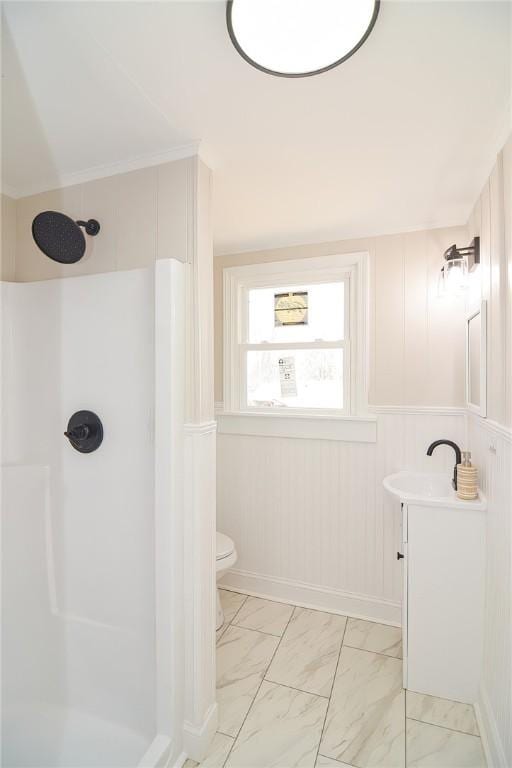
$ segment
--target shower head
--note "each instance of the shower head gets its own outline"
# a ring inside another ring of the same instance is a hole
[[[35,243],[44,254],[53,260],[65,264],[77,263],[83,256],[86,248],[86,241],[81,226],[88,235],[95,236],[100,230],[100,224],[94,219],[86,221],[76,221],[61,213],[53,211],[44,211],[35,217],[32,224],[32,233]]]

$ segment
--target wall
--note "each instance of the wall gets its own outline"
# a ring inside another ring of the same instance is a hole
[[[215,534],[216,512],[215,488],[216,454],[216,424],[213,417],[213,308],[212,272],[213,250],[211,219],[211,200],[212,182],[210,170],[199,162],[195,182],[193,229],[194,258],[190,271],[187,295],[187,310],[189,321],[187,325],[186,348],[185,499],[185,540],[184,557],[186,565],[185,584],[186,649],[185,748],[188,755],[200,763],[204,757],[217,727],[217,712],[215,678]]]
[[[442,261],[442,253],[453,243],[466,244],[467,232],[465,227],[416,232],[349,241],[343,241],[216,257],[214,263],[215,309],[215,399],[222,402],[223,319],[222,314],[222,269],[228,266],[303,258],[364,250],[370,253],[370,404],[383,405],[461,406],[464,402],[464,327],[462,321],[464,310],[464,300],[449,301],[437,298],[437,280]]]
[[[486,421],[472,415],[469,419],[469,444],[475,465],[479,467],[481,484],[488,498],[487,523],[487,544],[484,631],[484,647],[481,685],[478,703],[489,744],[490,764],[499,768],[509,768],[512,764],[512,602],[511,594],[512,574],[512,557],[511,553],[512,535],[511,513],[512,507],[512,437],[510,431],[492,429]]]
[[[471,236],[480,234],[482,251],[481,280],[468,303],[470,307],[483,298],[488,302],[487,419],[472,415],[469,419],[469,443],[476,464],[481,469],[481,484],[488,498],[487,525],[487,562],[483,668],[479,706],[487,733],[492,764],[504,768],[512,765],[512,532],[511,525],[512,503],[512,434],[511,430],[512,384],[512,137],[510,137],[495,165],[470,218],[469,227]]]
[[[48,489],[36,489],[28,501],[33,525],[28,525],[27,510],[17,517],[10,541],[5,542],[10,556],[13,539],[24,537],[36,558],[22,573],[26,590],[22,613],[34,611],[39,620],[26,650],[30,661],[35,635],[39,650],[51,665],[55,650],[47,637],[49,625],[57,636],[58,668],[39,695],[22,698],[24,716],[45,701],[54,708],[43,713],[50,730],[59,724],[51,717],[69,707],[81,713],[82,723],[91,722],[89,752],[81,757],[95,765],[96,724],[111,723],[120,751],[109,754],[112,766],[137,760],[156,734],[155,595],[154,560],[154,450],[151,423],[154,406],[154,269],[147,269],[25,283],[4,284],[4,406],[9,415],[6,426],[3,461],[25,474],[28,488],[36,471],[47,471]],[[84,408],[97,412],[104,425],[104,440],[98,451],[85,456],[72,449],[63,434],[71,414]],[[21,565],[8,559],[3,575],[6,588],[17,592]],[[56,765],[46,750],[56,744],[50,738],[44,747],[34,734],[30,747],[41,752],[37,759]],[[18,651],[16,657],[4,657],[5,668],[15,667],[21,680],[26,666]],[[7,513],[19,508],[18,487],[5,500]],[[10,629],[22,637],[26,628],[17,615]],[[71,738],[67,732],[60,760],[73,759],[66,751]],[[39,603],[40,584],[45,584],[46,600]],[[36,721],[26,730],[38,734]],[[12,715],[11,698],[5,702]],[[14,764],[20,765],[19,750]]]
[[[464,365],[464,299],[448,300],[437,297],[437,281],[444,250],[453,243],[466,244],[467,232],[464,227],[402,234],[215,258],[215,293],[216,397],[222,401],[222,269],[226,266],[365,250],[370,253],[370,402],[377,411],[377,442],[372,444],[315,440],[281,439],[218,434],[218,528],[233,536],[240,556],[235,571],[225,582],[257,591],[396,623],[400,621],[401,567],[395,556],[399,544],[397,510],[382,491],[382,477],[405,467],[448,469],[453,465],[453,450],[439,449],[431,460],[425,457],[426,448],[435,438],[446,437],[463,443]]]
[[[0,194],[1,209],[0,270],[0,280],[14,280],[15,276],[15,260],[16,238],[16,201],[4,194]]]
[[[157,258],[175,258],[184,262],[193,260],[194,239],[190,221],[194,206],[195,178],[197,171],[198,158],[187,158],[177,161],[100,179],[19,199],[14,202],[16,217],[16,256],[13,280],[21,282],[133,269],[152,265]],[[87,250],[80,262],[70,265],[63,265],[44,257],[33,241],[30,228],[35,215],[44,210],[57,210],[76,220],[96,218],[102,226],[99,236],[87,238]]]
[[[363,613],[378,620],[396,620],[400,598],[400,567],[393,558],[398,533],[396,512],[381,491],[382,476],[402,468],[449,470],[454,454],[445,449],[433,462],[423,455],[431,438],[448,437],[472,450],[488,500],[485,646],[479,709],[491,764],[504,768],[512,765],[511,644],[511,538],[512,308],[512,137],[501,152],[465,227],[442,230],[225,256],[215,259],[216,400],[222,402],[222,268],[228,266],[366,249],[371,253],[371,312],[370,401],[378,419],[376,445],[218,434],[218,527],[234,537],[240,555],[236,568],[225,580],[228,585],[327,608]],[[488,300],[488,419],[466,414],[464,386],[465,313],[482,298]],[[482,265],[466,299],[437,300],[433,295],[443,252],[451,243],[466,244],[480,234]]]
[[[384,476],[402,469],[449,471],[453,465],[453,452],[443,448],[431,459],[425,456],[426,446],[440,436],[447,436],[461,444],[464,436],[464,418],[460,415],[412,412],[378,414],[377,443],[353,443],[323,440],[253,437],[245,435],[218,435],[218,528],[233,537],[240,558],[234,569],[222,583],[277,598],[388,622],[400,623],[401,576],[403,568],[395,557],[401,541],[399,506],[385,494],[382,484]]]

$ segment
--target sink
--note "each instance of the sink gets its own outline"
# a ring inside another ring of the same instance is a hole
[[[471,501],[465,501],[458,498],[451,484],[452,476],[447,474],[402,471],[385,477],[383,481],[384,488],[402,502],[419,503],[429,506],[443,506],[461,508],[469,508],[482,510],[486,508],[486,499],[480,491],[477,500]]]

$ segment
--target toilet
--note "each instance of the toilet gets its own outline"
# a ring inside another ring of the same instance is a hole
[[[216,535],[216,577],[217,583],[229,569],[233,567],[237,560],[237,554],[233,540],[223,533],[217,532]],[[220,600],[219,590],[217,587],[217,606],[216,629],[220,628],[224,621],[224,615]]]

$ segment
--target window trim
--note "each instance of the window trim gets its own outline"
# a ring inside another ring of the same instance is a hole
[[[277,418],[291,419],[300,416],[324,418],[348,419],[367,415],[368,411],[368,279],[369,252],[356,252],[351,253],[276,262],[270,262],[223,268],[224,299],[223,304],[224,336],[224,407],[226,413],[249,415],[272,415]],[[242,397],[244,383],[243,358],[243,347],[251,346],[241,342],[246,329],[246,312],[247,302],[243,301],[244,292],[251,288],[319,282],[332,282],[338,280],[342,276],[349,281],[349,336],[347,344],[350,356],[350,381],[345,383],[347,396],[345,409],[294,408],[280,409],[262,409],[244,405],[246,394]]]

